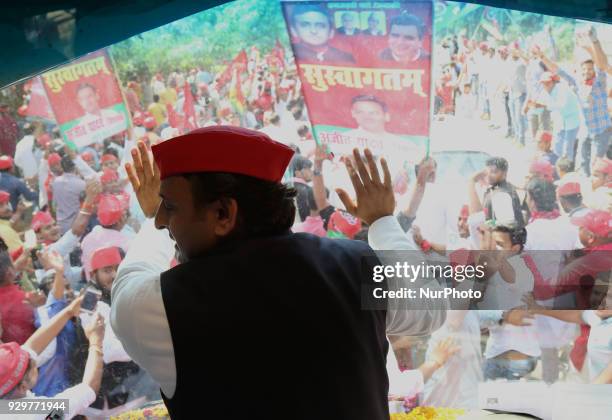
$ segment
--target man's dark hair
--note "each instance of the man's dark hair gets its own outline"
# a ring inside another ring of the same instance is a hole
[[[422,20],[418,17],[414,15],[410,14],[406,12],[404,12],[397,16],[393,17],[390,21],[389,29],[390,28],[395,25],[400,26],[415,26],[417,30],[419,39],[422,39],[425,31],[425,26]]]
[[[274,235],[287,231],[294,223],[296,209],[294,199],[297,193],[295,189],[280,183],[263,180],[240,174],[213,172],[209,173],[197,173],[184,175],[190,182],[195,206],[206,206],[218,200],[226,207],[230,199],[235,199],[238,206],[237,226],[231,237],[253,237]]]
[[[496,225],[493,229],[494,232],[508,233],[510,237],[512,245],[520,245],[522,251],[527,239],[527,230],[523,227],[519,227],[514,225],[510,225],[500,224],[501,225]]]
[[[78,93],[79,92],[84,89],[88,88],[92,89],[93,92],[97,92],[97,90],[92,84],[88,83],[81,83],[77,88],[76,92]]]
[[[542,211],[549,212],[558,209],[556,201],[556,194],[554,185],[550,182],[539,178],[532,178],[529,182],[526,189],[528,194],[534,202],[538,211]]]
[[[61,158],[61,159],[60,163],[62,168],[65,173],[73,173],[76,168],[76,167],[70,156],[66,155]]]
[[[2,285],[5,281],[6,274],[10,267],[12,267],[12,260],[8,251],[8,247],[2,238],[0,238],[0,285]]]
[[[30,123],[26,123],[23,127],[23,131],[25,135],[31,135],[33,134],[35,130],[35,126],[34,125]]]
[[[304,169],[308,169],[312,167],[313,165],[312,161],[309,159],[301,155],[294,155],[290,163],[290,167],[293,172],[300,171]]]
[[[290,21],[292,26],[296,27],[296,17],[303,14],[311,12],[323,14],[327,19],[330,26],[330,29],[334,27],[332,18],[328,10],[321,6],[313,4],[299,4],[292,7],[291,17]]]
[[[159,102],[160,98],[158,94],[154,94],[153,97],[153,101],[155,102]]]
[[[570,160],[567,158],[563,157],[557,160],[556,166],[558,169],[566,173],[571,172],[574,170],[574,163]]]
[[[579,194],[565,195],[559,197],[560,202],[564,203],[567,208],[573,209],[582,206],[583,200],[582,193],[577,193]]]
[[[381,106],[384,112],[387,112],[387,104],[375,96],[373,95],[359,95],[354,97],[353,96],[351,103],[353,106],[355,103],[362,102],[373,102]]]
[[[487,160],[485,164],[487,166],[493,166],[502,171],[507,172],[508,168],[508,162],[505,158],[501,157],[492,157],[488,159]]]

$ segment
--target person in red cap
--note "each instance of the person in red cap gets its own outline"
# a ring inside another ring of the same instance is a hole
[[[49,397],[38,395],[32,392],[38,381],[38,362],[39,356],[64,327],[70,321],[79,314],[83,297],[79,297],[51,319],[49,323],[40,328],[21,346],[15,342],[0,344],[0,399],[18,401],[23,398],[39,400],[44,400]],[[93,402],[100,387],[102,377],[103,357],[102,343],[105,333],[103,319],[98,315],[84,328],[85,336],[89,343],[89,349],[82,379],[80,383],[57,394],[51,398],[69,400],[64,414],[65,418],[72,418],[77,415],[84,413],[88,405]]]
[[[35,330],[34,321],[34,314],[32,306],[27,301],[25,292],[15,283],[16,273],[7,246],[4,241],[0,237],[0,321],[2,325],[2,334],[0,338],[2,342],[8,342],[15,341],[22,345],[32,334]]]
[[[82,254],[81,258],[86,276],[89,280],[91,271],[91,259],[94,251],[101,247],[108,246],[120,247],[126,253],[130,245],[130,237],[123,232],[127,219],[127,212],[126,203],[122,201],[114,195],[110,194],[102,194],[98,202],[97,215],[100,225],[95,227],[91,232],[84,237],[81,243]]]
[[[556,191],[560,206],[569,217],[583,216],[589,209],[583,204],[583,196],[582,196],[580,183],[573,181],[562,182],[558,187]]]
[[[558,160],[558,156],[551,149],[551,145],[553,138],[552,133],[548,131],[539,131],[536,134],[536,144],[537,150],[536,159],[541,160],[545,160],[554,166]]]
[[[290,410],[303,419],[332,417],[371,420],[388,419],[386,358],[386,334],[410,335],[427,334],[445,320],[441,302],[422,302],[428,315],[420,319],[402,311],[388,313],[361,310],[359,273],[363,255],[373,255],[370,247],[362,241],[335,240],[289,231],[295,219],[295,190],[280,183],[294,150],[258,132],[236,127],[217,126],[198,129],[152,147],[154,163],[142,141],[132,153],[135,162],[125,167],[147,220],[132,243],[112,286],[111,326],[132,359],[148,371],[160,385],[172,419],[192,418],[205,403],[209,417],[222,416],[234,393],[246,388],[250,392],[242,394],[254,417],[268,417],[270,412]],[[377,192],[359,201],[359,217],[374,229],[380,218],[396,223],[393,213],[395,204],[388,168],[383,160],[385,171],[384,198]],[[254,340],[264,345],[253,347],[250,357],[258,361],[245,378],[238,344]],[[322,394],[335,396],[324,404],[300,403],[297,409],[292,395],[301,395],[300,400],[311,401]],[[297,386],[268,389],[259,385],[261,376],[274,383],[293,383]],[[293,381],[294,373],[285,366],[301,359],[300,381]],[[246,319],[258,328],[244,328],[239,335],[226,326],[243,324]],[[181,263],[168,271],[169,262],[176,249]],[[202,339],[212,345],[193,346]],[[280,347],[292,348],[291,352],[280,351]],[[332,380],[340,375],[344,378],[341,382]],[[234,378],[242,377],[239,387]],[[397,225],[401,238],[405,235]],[[361,210],[368,203],[370,210]]]
[[[86,162],[91,169],[95,170],[95,160],[92,152],[88,151],[84,152],[81,155],[82,160]]]
[[[555,173],[554,167],[548,160],[540,159],[535,159],[531,164],[529,168],[529,175],[531,179],[538,177],[543,179],[549,182],[553,182]]]
[[[13,165],[13,159],[8,156],[4,155],[0,157],[0,190],[8,192],[10,195],[10,202],[13,209],[16,209],[19,201],[20,197],[28,201],[38,201],[38,194],[30,189],[23,179],[17,177],[12,173]]]

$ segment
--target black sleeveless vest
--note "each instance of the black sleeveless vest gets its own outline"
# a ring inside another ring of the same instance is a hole
[[[288,234],[254,239],[220,247],[210,254],[175,267],[161,275],[161,290],[173,342],[177,373],[177,387],[172,399],[162,395],[173,420],[185,419],[282,418],[307,419],[388,420],[386,356],[388,348],[385,331],[385,311],[361,310],[360,290],[362,256],[373,255],[372,250],[363,242],[322,238],[307,234]]]

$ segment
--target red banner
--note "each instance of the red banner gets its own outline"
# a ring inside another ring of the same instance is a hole
[[[79,148],[102,140],[127,129],[128,125],[128,114],[111,64],[108,56],[104,50],[100,50],[52,71],[44,73],[41,77],[50,103],[65,140],[73,143]]]
[[[331,150],[337,154],[347,154],[354,148],[370,148],[375,154],[384,156],[401,164],[414,163],[426,154],[429,129],[432,5],[428,2],[285,2],[283,9],[291,37],[294,55],[299,68],[306,103],[318,143],[328,143]]]

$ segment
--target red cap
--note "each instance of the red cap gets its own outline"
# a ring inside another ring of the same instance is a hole
[[[4,155],[2,156],[0,156],[0,170],[2,170],[9,169],[13,167],[13,160],[10,156]]]
[[[460,217],[463,218],[467,219],[469,216],[469,209],[468,205],[463,205],[460,211]]]
[[[89,162],[93,160],[93,155],[91,152],[87,151],[81,154],[81,158],[85,161]]]
[[[539,80],[540,83],[549,82],[557,82],[560,80],[559,76],[551,72],[547,71],[543,73],[542,74]]]
[[[133,115],[132,120],[134,125],[138,126],[142,126],[143,124],[144,118],[142,114],[143,113],[137,112]]]
[[[487,43],[485,42],[481,42],[479,46],[481,50],[488,50],[488,48],[489,48]]]
[[[31,224],[32,229],[36,232],[40,230],[44,226],[48,225],[54,222],[54,220],[50,213],[46,211],[39,211],[33,216]]]
[[[51,136],[47,133],[42,133],[36,140],[39,145],[44,148],[46,148],[51,141]]]
[[[57,153],[53,153],[49,155],[47,160],[50,167],[58,164],[61,162],[61,156]]]
[[[144,119],[143,123],[144,127],[148,129],[152,129],[156,127],[157,124],[155,118],[153,117],[148,117]]]
[[[223,126],[212,126],[194,130],[189,133],[152,146],[154,158],[160,169],[161,179],[186,173],[209,172],[225,172],[245,175],[273,182],[280,182],[293,155],[294,151],[289,147],[273,140],[263,133],[239,127]]]
[[[121,218],[124,212],[124,209],[119,199],[117,199],[114,195],[108,194],[104,194],[100,200],[98,205],[97,216],[102,226],[111,226],[118,222]]]
[[[540,175],[545,179],[549,181],[553,180],[554,167],[548,161],[544,160],[535,160],[531,165],[529,171],[530,173]]]
[[[117,247],[108,247],[96,250],[93,254],[91,260],[91,271],[110,266],[119,265],[121,261],[121,256]]]
[[[602,210],[590,210],[588,213],[581,217],[575,217],[570,220],[574,225],[585,228],[592,233],[600,237],[607,238],[612,230],[612,215],[610,212]]]
[[[0,191],[0,204],[4,204],[10,201],[10,195],[8,192],[1,190]]]
[[[29,353],[25,350],[21,348],[19,344],[15,342],[0,344],[0,397],[5,395],[21,382],[27,370],[30,357]]]
[[[540,141],[548,142],[548,143],[552,142],[552,133],[548,131],[539,131],[537,134],[537,140]]]
[[[593,171],[598,171],[608,175],[612,175],[612,160],[604,158],[599,158],[601,159],[597,159],[597,160],[593,166]]]
[[[351,239],[361,230],[361,223],[360,219],[354,217],[349,213],[343,210],[337,209],[331,216],[328,223],[328,229],[334,232],[338,232],[343,234],[347,237]]]
[[[501,53],[503,53],[507,54],[508,52],[509,51],[507,46],[502,46],[498,48],[498,51]]]
[[[26,116],[28,111],[28,105],[23,105],[18,108],[17,113],[21,116]]]
[[[580,194],[581,192],[580,184],[577,182],[566,182],[558,187],[557,192],[558,197],[564,196]]]
[[[23,254],[24,250],[23,246],[20,246],[20,247],[14,250],[10,253],[11,260],[14,262]]]
[[[101,158],[101,162],[102,164],[110,161],[118,161],[118,159],[115,155],[108,153],[106,154],[104,154]]]

